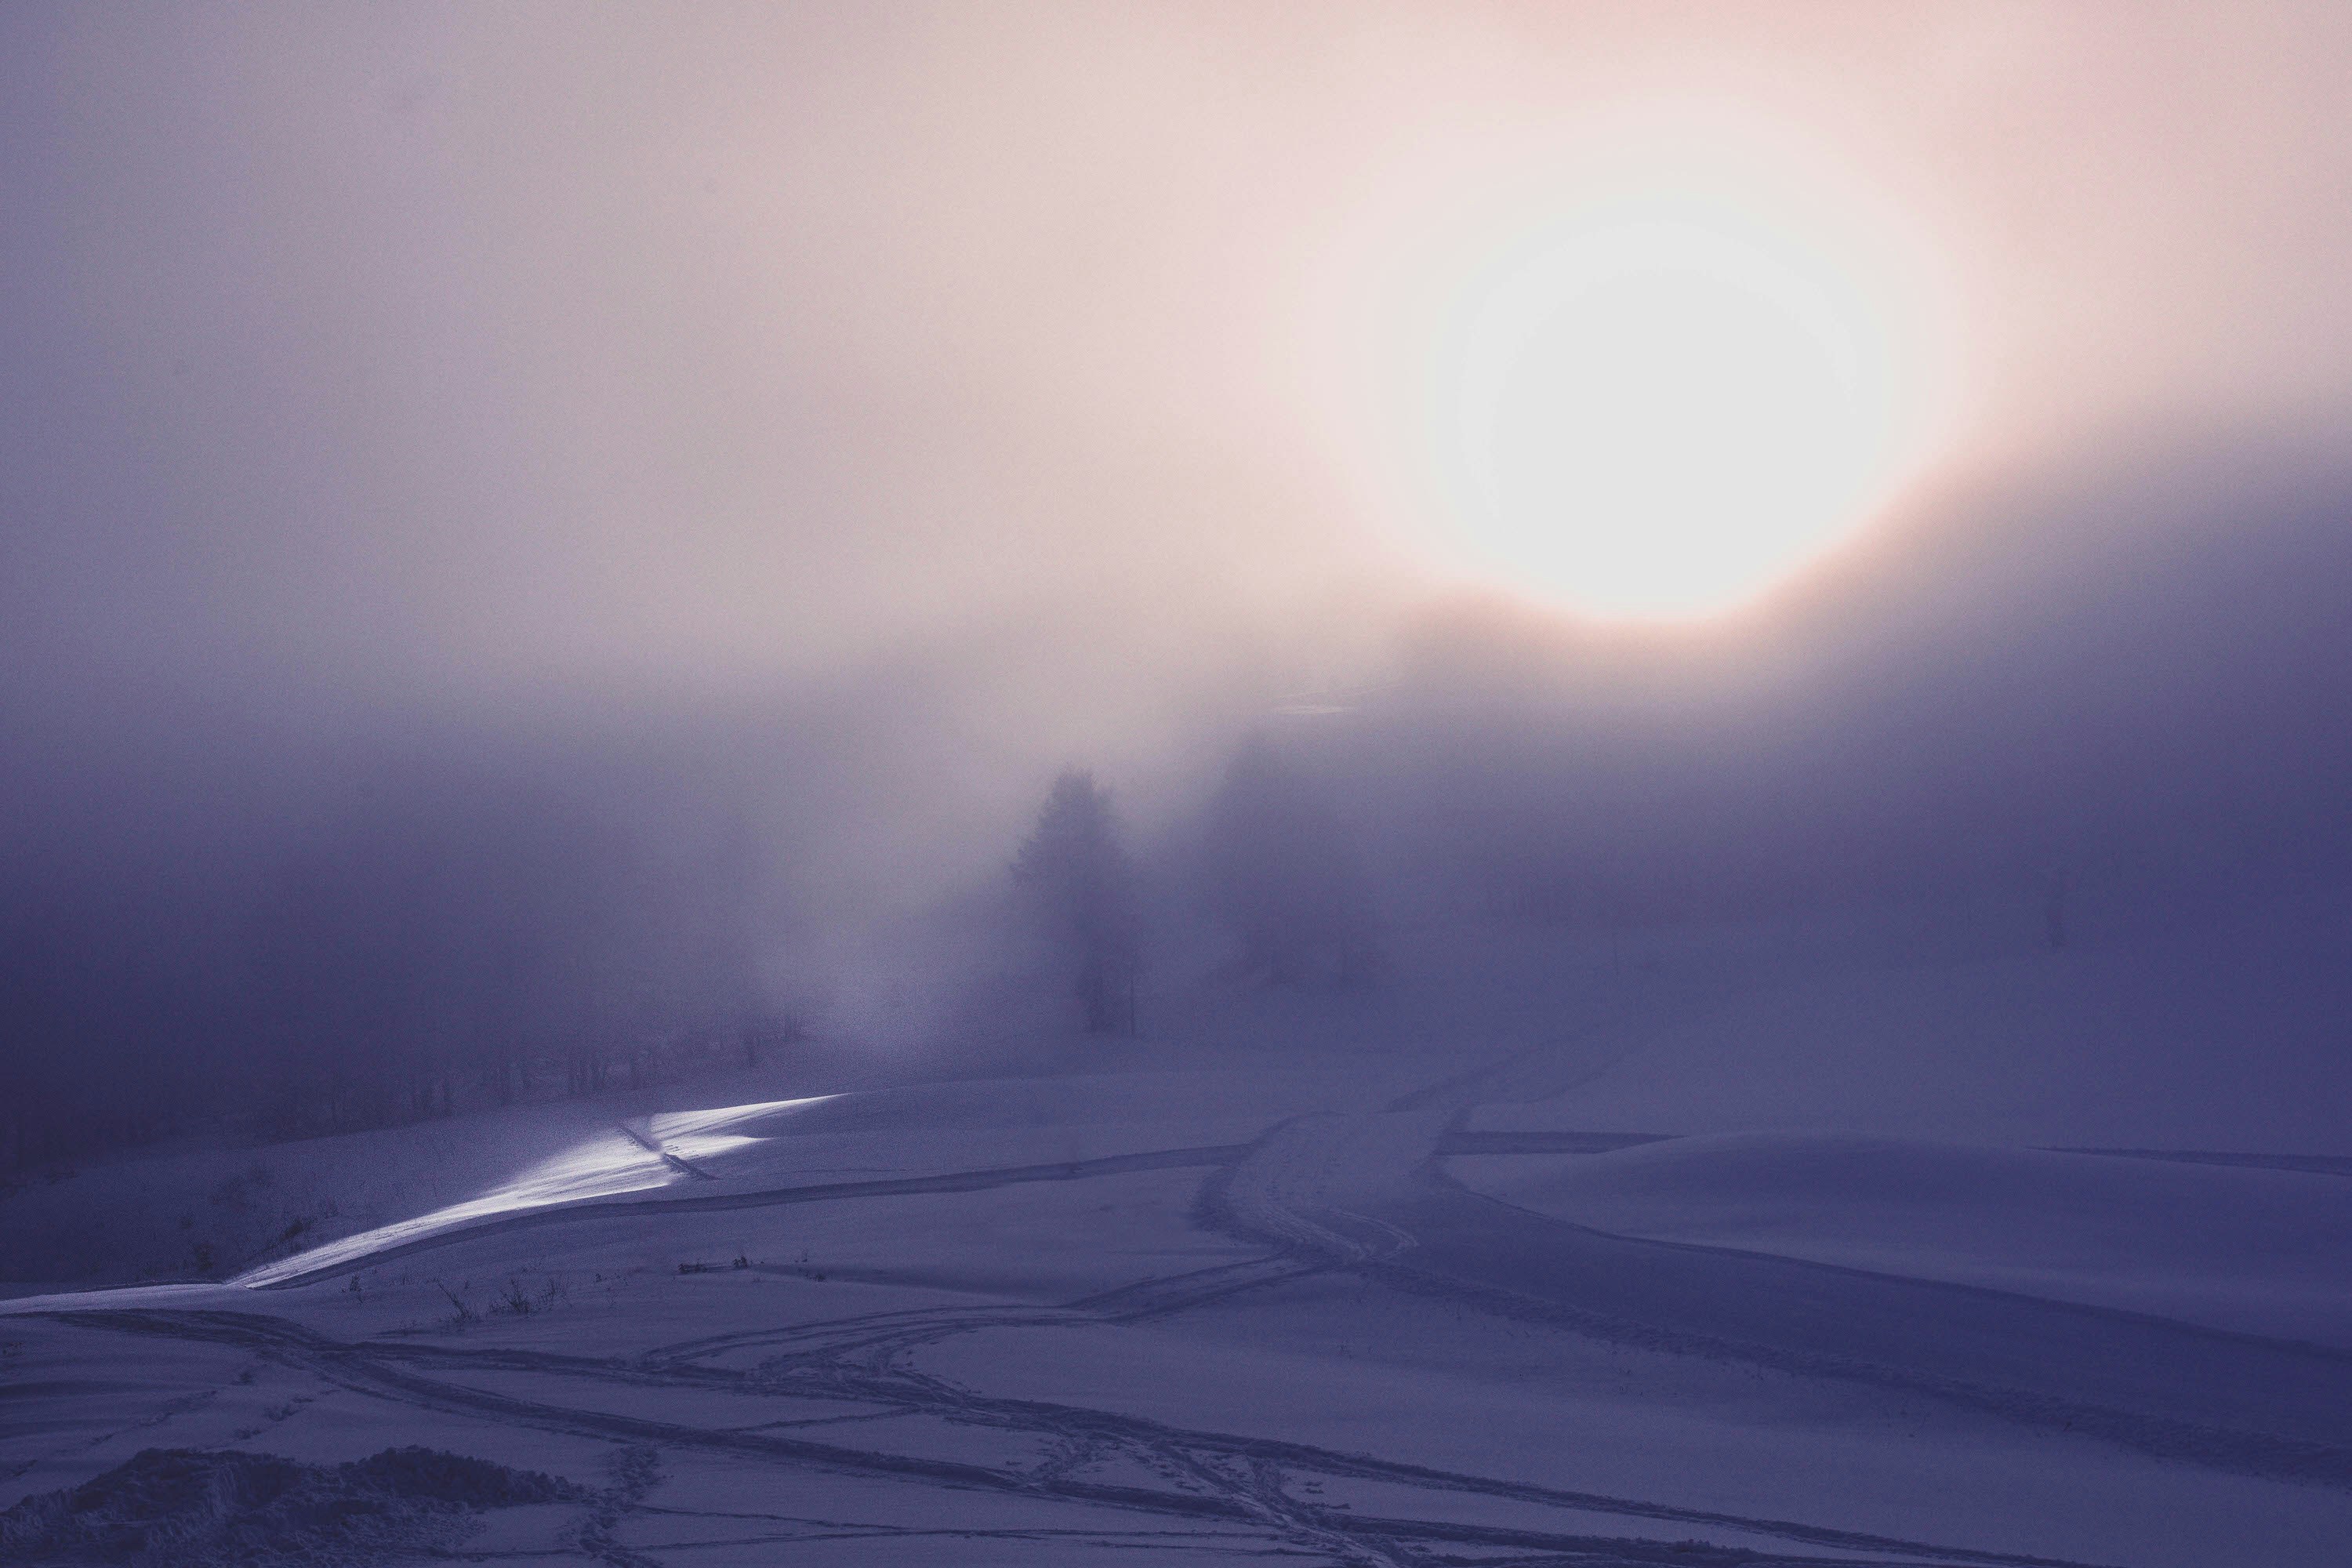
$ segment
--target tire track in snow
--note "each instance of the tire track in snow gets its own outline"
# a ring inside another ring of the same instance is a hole
[[[2226,1152],[2058,1146],[2049,1152],[2241,1168],[2268,1169],[2347,1177],[2352,1177],[2352,1157]]]
[[[1570,1131],[1484,1131],[1450,1129],[1441,1135],[1432,1152],[1439,1155],[1602,1153],[1673,1139],[1675,1134],[1622,1133]]]
[[[1759,1568],[1976,1565],[1979,1568],[2089,1568],[2065,1560],[1966,1549],[1512,1482],[1260,1437],[1192,1430],[1089,1408],[978,1395],[889,1364],[892,1326],[854,1318],[831,1325],[845,1348],[863,1352],[816,1382],[829,1401],[854,1388],[869,1399],[888,1393],[923,1413],[959,1422],[1131,1450],[1162,1460],[1208,1489],[1197,1492],[1085,1480],[1075,1465],[1009,1468],[660,1420],[520,1397],[425,1376],[395,1363],[416,1362],[654,1381],[769,1395],[791,1392],[792,1373],[742,1374],[669,1363],[663,1369],[534,1352],[337,1342],[283,1320],[258,1314],[158,1310],[43,1313],[77,1326],[239,1346],[357,1393],[450,1414],[630,1444],[704,1450],[823,1469],[1208,1521],[1255,1525],[1343,1563],[1411,1563],[1415,1543],[1477,1545],[1549,1552],[1591,1564],[1755,1565]],[[1398,1483],[1441,1494],[1463,1494],[1774,1538],[1834,1553],[1834,1557],[1488,1526],[1444,1520],[1367,1516],[1289,1496],[1288,1486],[1306,1474]],[[812,1346],[802,1364],[835,1352]]]
[[[2106,1308],[1726,1247],[1624,1236],[1582,1227],[1431,1177],[1389,1212],[1421,1242],[1412,1252],[1381,1261],[1377,1272],[1416,1289],[1622,1342],[1923,1393],[2021,1425],[2093,1435],[2158,1457],[2251,1475],[2352,1488],[2352,1352],[2242,1334]]]
[[[379,1350],[369,1392],[536,1425],[600,1432],[616,1440],[714,1444],[819,1467],[853,1468],[958,1487],[1008,1486],[1071,1501],[1165,1510],[1249,1524],[1340,1563],[1400,1564],[1415,1561],[1412,1543],[1447,1542],[1572,1553],[1585,1563],[1706,1562],[1822,1562],[1745,1549],[1669,1549],[1665,1543],[1416,1520],[1370,1520],[1290,1496],[1291,1482],[1304,1476],[1346,1477],[1772,1538],[1880,1562],[2019,1564],[2046,1562],[1491,1480],[1261,1438],[1187,1431],[1100,1411],[977,1394],[914,1371],[906,1360],[920,1345],[982,1329],[1057,1325],[1118,1315],[1150,1316],[1337,1264],[1375,1271],[1416,1244],[1412,1232],[1339,1197],[1388,1196],[1399,1174],[1427,1164],[1441,1109],[1375,1119],[1309,1118],[1280,1125],[1253,1146],[1208,1152],[1230,1157],[1202,1202],[1276,1241],[1285,1255],[1127,1287],[1060,1308],[929,1309],[708,1338],[656,1351],[625,1368],[526,1352],[495,1352],[487,1360],[429,1346]],[[1047,1460],[1007,1470],[732,1430],[713,1432],[511,1398],[379,1364],[404,1360],[633,1382],[649,1381],[868,1404],[883,1420],[898,1412],[1050,1440]],[[1124,1455],[1179,1487],[1177,1491],[1085,1481],[1084,1454]],[[693,1364],[700,1358],[755,1347],[778,1350],[749,1376]],[[938,1189],[937,1181],[835,1184],[824,1195]],[[627,1205],[637,1208],[740,1206],[750,1194]]]
[[[1394,1257],[1417,1244],[1413,1233],[1366,1210],[1379,1207],[1385,1187],[1425,1163],[1439,1131],[1435,1112],[1421,1111],[1360,1116],[1321,1115],[1295,1118],[1275,1127],[1203,1193],[1202,1215],[1213,1226],[1265,1243],[1295,1258],[1328,1266],[1360,1267]]]
[[[990,1490],[1248,1529],[1333,1562],[1396,1564],[1423,1561],[1420,1549],[1442,1544],[1542,1553],[1588,1563],[1857,1563],[2048,1565],[2052,1560],[1930,1544],[1514,1483],[1242,1435],[1179,1428],[1102,1410],[982,1394],[916,1370],[910,1357],[925,1344],[980,1330],[1138,1321],[1334,1266],[1590,1331],[1700,1353],[1743,1355],[1819,1375],[1865,1376],[1888,1368],[1807,1359],[1805,1347],[1706,1334],[1642,1292],[1597,1301],[1591,1288],[1640,1253],[1595,1259],[1548,1234],[1498,1239],[1538,1242],[1545,1279],[1495,1279],[1496,1234],[1454,1234],[1462,1216],[1428,1167],[1449,1136],[1440,1124],[1486,1077],[1482,1071],[1408,1098],[1412,1111],[1376,1118],[1308,1118],[1279,1126],[1256,1143],[924,1177],[680,1198],[592,1201],[425,1237],[398,1252],[568,1218],[949,1191],[1193,1164],[1221,1167],[1202,1202],[1220,1222],[1273,1243],[1276,1257],[1133,1284],[1057,1307],[934,1308],[704,1338],[620,1363],[540,1352],[333,1342],[276,1320],[235,1313],[48,1313],[97,1326],[237,1342],[362,1394],[464,1416],[640,1444],[692,1448],[958,1489]],[[583,1385],[613,1383],[868,1404],[878,1420],[915,1415],[1046,1443],[1045,1457],[1031,1463],[980,1464],[777,1435],[773,1428],[711,1428],[501,1393],[448,1380],[448,1373],[527,1373]],[[1837,1555],[1807,1556],[1419,1519],[1368,1518],[1291,1494],[1308,1477],[1360,1480],[1761,1537]],[[1171,1482],[1161,1488],[1088,1479],[1087,1471],[1121,1458]],[[700,1364],[709,1357],[758,1348],[775,1352],[749,1373]],[[1969,1404],[1983,1384],[1927,1388]],[[1593,1232],[1590,1237],[1633,1249],[1666,1245]],[[1738,1264],[1794,1262],[1739,1253]]]
[[[1402,1098],[1383,1114],[1300,1118],[1274,1128],[1203,1196],[1204,1219],[1300,1258],[1358,1270],[1414,1290],[1621,1342],[1919,1393],[2022,1426],[2088,1435],[2160,1458],[2243,1474],[2352,1489],[2352,1352],[2243,1334],[2113,1309],[1725,1247],[1622,1236],[1576,1226],[1472,1192],[1444,1175],[1436,1160],[1462,1131],[1439,1117],[1460,1119],[1478,1084],[1519,1060],[1515,1057]]]
[[[718,1355],[748,1349],[821,1349],[832,1352],[918,1336],[927,1339],[988,1328],[1059,1326],[1097,1322],[1134,1323],[1217,1301],[1246,1290],[1323,1272],[1324,1265],[1279,1257],[1209,1267],[1172,1276],[1153,1278],[1077,1299],[1061,1306],[982,1306],[919,1308],[701,1337],[641,1352],[635,1364],[655,1368],[684,1366]]]

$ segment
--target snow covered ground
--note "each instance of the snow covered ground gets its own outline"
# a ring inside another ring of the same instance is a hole
[[[552,1107],[478,1188],[217,1283],[54,1293],[0,1302],[0,1507],[88,1486],[88,1504],[27,1503],[0,1542],[38,1562],[68,1516],[107,1521],[177,1486],[215,1525],[257,1481],[216,1455],[283,1456],[270,1529],[318,1560],[840,1564],[1289,1561],[1364,1563],[2332,1564],[2352,1541],[2352,1184],[2344,1058],[2186,1107],[2123,1081],[2147,972],[2117,957],[1765,961],[1732,941],[1621,967],[1531,940],[1485,963],[1339,998],[1205,992],[1082,1070],[647,1110],[597,1122]],[[2203,1019],[2284,1033],[2305,1026],[2308,1000],[2264,1003],[2261,971],[2169,1011],[2137,1037],[2145,1069],[2177,1086],[2205,1075]],[[2013,1026],[2039,1043],[2035,1071],[1970,1043]],[[191,1526],[173,1561],[231,1561],[229,1537]]]

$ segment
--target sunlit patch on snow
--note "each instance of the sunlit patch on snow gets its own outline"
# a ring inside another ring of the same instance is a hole
[[[464,1202],[354,1235],[247,1271],[230,1282],[250,1288],[266,1287],[356,1262],[394,1247],[486,1219],[572,1202],[655,1189],[687,1179],[685,1173],[662,1157],[666,1153],[698,1163],[767,1141],[766,1137],[733,1131],[781,1113],[834,1098],[816,1097],[654,1115],[647,1123],[646,1138],[661,1151],[649,1150],[616,1126],[530,1167],[508,1183]]]
[[[606,1196],[660,1186],[679,1178],[677,1171],[615,1130],[594,1136],[524,1171],[510,1182],[474,1198],[417,1216],[365,1231],[247,1272],[231,1282],[247,1287],[263,1287],[358,1259],[403,1243],[488,1217],[592,1197]]]
[[[668,1152],[698,1164],[768,1141],[781,1129],[759,1125],[778,1114],[817,1105],[839,1098],[832,1094],[705,1110],[659,1113],[648,1119],[648,1136]],[[757,1126],[758,1131],[743,1131]]]

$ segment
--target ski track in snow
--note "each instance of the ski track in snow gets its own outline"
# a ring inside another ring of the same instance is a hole
[[[1277,1257],[1152,1279],[1051,1309],[992,1308],[919,1310],[699,1338],[617,1361],[532,1351],[337,1341],[270,1316],[221,1311],[123,1310],[47,1314],[79,1326],[237,1347],[354,1393],[489,1421],[657,1448],[715,1453],[814,1469],[1087,1504],[1187,1521],[1244,1525],[1329,1562],[1414,1564],[1422,1548],[1454,1544],[1547,1553],[1549,1560],[1585,1563],[1933,1564],[2076,1568],[2057,1559],[1965,1549],[1513,1482],[1244,1435],[1188,1429],[1115,1413],[1043,1401],[992,1397],[919,1372],[908,1363],[916,1348],[954,1335],[995,1328],[1142,1321],[1318,1270],[1318,1264]],[[774,1434],[773,1429],[698,1426],[481,1389],[458,1380],[478,1373],[533,1373],[578,1400],[602,1386],[679,1388],[878,1405],[873,1423],[913,1415],[1052,1442],[1042,1464],[999,1467]],[[1300,1498],[1299,1489],[1323,1477],[1382,1481],[1433,1494],[1492,1498],[1669,1526],[1727,1530],[1818,1551],[1772,1552],[1490,1526],[1436,1518],[1366,1517]],[[1169,1482],[1162,1488],[1087,1480],[1085,1470],[1122,1456]],[[748,1373],[708,1365],[709,1357],[751,1349],[769,1352]]]
[[[2352,1353],[1993,1290],[1712,1247],[1612,1235],[1515,1207],[1453,1184],[1439,1164],[1445,1152],[1594,1152],[1650,1141],[1639,1133],[1464,1133],[1457,1124],[1480,1089],[1521,1059],[1517,1055],[1398,1100],[1378,1115],[1294,1117],[1248,1145],[1205,1146],[919,1177],[581,1202],[498,1216],[387,1247],[361,1259],[371,1266],[463,1240],[572,1221],[943,1193],[1197,1166],[1210,1170],[1194,1217],[1268,1249],[1259,1258],[1131,1282],[1055,1306],[926,1307],[704,1336],[619,1359],[377,1340],[344,1342],[267,1313],[147,1306],[41,1312],[83,1328],[236,1347],[352,1393],[454,1415],[646,1447],[1130,1512],[1151,1522],[1130,1532],[1074,1528],[1067,1538],[1129,1550],[1233,1545],[1388,1568],[1442,1561],[1631,1564],[1970,1564],[2057,1568],[2062,1560],[1964,1548],[1510,1481],[1244,1434],[1186,1428],[1112,1411],[987,1394],[919,1370],[914,1352],[952,1337],[997,1330],[1146,1322],[1319,1273],[1343,1271],[1581,1335],[1904,1389],[2027,1426],[2071,1430],[2178,1461],[2336,1487],[2352,1485]],[[673,1545],[1007,1533],[661,1508],[644,1503],[648,1483],[613,1491],[580,1541],[590,1554],[617,1564],[659,1562],[614,1535],[623,1519],[670,1517],[782,1527],[762,1534]],[[824,1414],[735,1427],[656,1419],[610,1406],[646,1387],[809,1400]],[[1626,1520],[1628,1536],[1489,1525],[1443,1517],[1447,1498],[1492,1500]],[[1003,1436],[1015,1457],[999,1464],[904,1451],[890,1445],[891,1425],[914,1416]],[[1380,1482],[1431,1500],[1423,1517],[1369,1516],[1307,1496],[1327,1479]],[[1776,1542],[1778,1548],[1670,1542],[1639,1531],[1679,1529]],[[282,1268],[269,1287],[294,1287],[355,1266],[341,1256],[318,1269]],[[702,1182],[719,1179],[626,1127],[632,1141]],[[537,1398],[467,1381],[486,1374],[534,1382]]]

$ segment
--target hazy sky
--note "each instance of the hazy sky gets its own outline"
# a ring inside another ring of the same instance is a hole
[[[1714,204],[1825,266],[1883,349],[1906,443],[1863,499],[1892,510],[1943,476],[2090,451],[2149,417],[2313,430],[2344,416],[2352,354],[2352,140],[2342,133],[2352,14],[2332,5],[1965,5],[1467,6],[459,5],[9,6],[0,16],[0,607],[17,698],[139,690],[204,701],[545,710],[743,700],[820,689],[837,710],[901,706],[938,766],[997,780],[1076,754],[1149,754],[1230,703],[1377,671],[1414,605],[1462,584],[1439,376],[1465,288],[1597,203]]]

